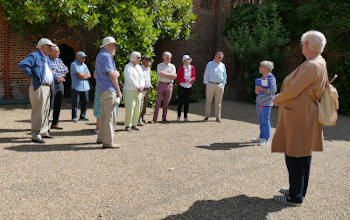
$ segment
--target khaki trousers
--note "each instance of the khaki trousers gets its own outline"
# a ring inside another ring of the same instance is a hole
[[[97,139],[102,141],[104,145],[111,145],[114,143],[115,127],[117,119],[116,116],[116,104],[117,106],[116,97],[116,93],[113,91],[109,91],[107,90],[99,94],[100,98],[101,108],[100,128],[99,132],[98,137]]]
[[[206,86],[206,98],[205,113],[205,117],[210,117],[211,110],[211,106],[213,98],[214,96],[215,102],[215,114],[216,118],[221,118],[221,109],[222,99],[224,91],[225,84],[221,83],[217,84],[213,83],[208,83]]]
[[[50,105],[50,94],[51,96],[50,88],[49,86],[45,86],[41,85],[37,90],[34,90],[33,86],[29,86],[29,93],[30,101],[32,109],[31,118],[31,134],[33,139],[41,139],[41,135],[48,135],[49,126],[48,124],[48,120]]]

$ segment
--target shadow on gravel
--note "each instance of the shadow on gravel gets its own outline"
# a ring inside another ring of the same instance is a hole
[[[84,129],[72,131],[68,131],[60,130],[61,131],[51,129],[50,132],[51,135],[56,136],[90,136],[95,134],[95,129]]]
[[[102,145],[99,145],[99,147],[83,147],[86,145],[93,145],[91,144],[98,145],[95,143],[87,143],[67,144],[49,144],[39,145],[32,143],[34,144],[18,145],[19,146],[6,147],[3,149],[21,152],[40,152],[59,151],[72,151],[91,150],[106,150],[100,146]]]
[[[15,132],[20,132],[31,131],[31,129],[0,129],[0,133]]]
[[[287,204],[278,203],[272,199],[266,199],[255,197],[249,197],[244,195],[237,196],[216,201],[214,200],[208,200],[196,201],[188,210],[183,213],[175,215],[171,215],[163,219],[164,220],[196,219],[200,220],[204,220],[208,219],[212,220],[217,219],[238,219],[236,220],[247,219],[262,220],[267,219],[267,215],[272,212],[276,212],[288,207],[294,207],[293,205]]]
[[[16,137],[13,137],[9,138],[0,138],[0,143],[27,143],[31,141],[31,138],[26,138]]]
[[[195,147],[209,150],[230,150],[235,148],[250,147],[254,147],[258,144],[254,142],[235,142],[233,143],[216,143],[210,144],[210,146],[207,145],[203,146],[197,146]]]

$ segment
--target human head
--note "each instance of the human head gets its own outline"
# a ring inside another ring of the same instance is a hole
[[[263,60],[265,61],[261,61],[260,63],[259,72],[263,74],[271,73],[274,67],[274,63],[271,61]]]
[[[169,63],[170,63],[172,56],[172,55],[169,51],[165,51],[163,54],[163,59],[164,63],[168,64]]]
[[[50,56],[53,60],[54,59],[58,58],[60,54],[60,50],[58,46],[56,45],[57,46],[52,46]]]
[[[44,52],[44,55],[49,56],[51,52],[51,48],[52,46],[56,46],[52,41],[46,38],[41,38],[38,42],[36,48],[40,49],[43,54]]]
[[[115,55],[115,54],[117,42],[116,41],[113,37],[110,36],[103,38],[103,42],[101,46],[99,47],[104,48],[113,56]]]
[[[322,53],[326,44],[326,39],[323,33],[320,32],[315,30],[311,30],[304,33],[301,38],[302,50],[303,54],[307,57],[310,54],[314,54],[314,55]]]
[[[184,55],[182,59],[184,64],[187,66],[191,63],[192,59],[189,55]]]
[[[215,53],[215,55],[214,59],[216,63],[218,63],[222,62],[222,60],[224,56],[223,52],[219,51]]]
[[[144,55],[142,59],[142,63],[145,67],[149,67],[150,65],[151,59],[152,58],[146,55]]]
[[[139,63],[141,59],[141,54],[139,52],[135,51],[134,51],[130,54],[129,59],[129,61],[133,63],[135,65]]]
[[[76,58],[80,63],[84,63],[85,62],[85,58],[88,56],[82,51],[80,51],[76,53]]]

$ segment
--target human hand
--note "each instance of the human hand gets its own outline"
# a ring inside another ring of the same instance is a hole
[[[276,100],[276,96],[273,100],[273,104],[276,106],[279,106],[281,104]]]
[[[56,78],[56,81],[60,83],[61,82],[65,82],[66,80],[64,78],[59,76],[59,77]]]

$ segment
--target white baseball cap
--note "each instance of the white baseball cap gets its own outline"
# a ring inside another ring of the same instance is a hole
[[[182,61],[183,59],[183,62],[188,59],[191,61],[192,61],[192,58],[188,55],[184,55]]]
[[[103,39],[103,42],[101,46],[99,47],[102,48],[109,44],[113,43],[118,44],[114,38],[110,36],[106,37]]]
[[[41,38],[38,42],[36,48],[38,48],[38,50],[41,46],[45,45],[54,46],[58,46],[55,44],[50,40],[46,38]]]

